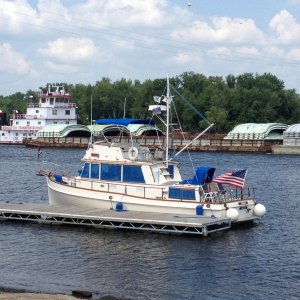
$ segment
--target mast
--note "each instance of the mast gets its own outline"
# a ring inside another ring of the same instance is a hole
[[[166,131],[166,167],[168,167],[169,155],[169,120],[170,98],[170,93],[169,78],[169,74],[167,74],[167,100],[166,102],[167,106],[166,111],[167,109]]]
[[[91,93],[90,102],[90,108],[91,106],[90,116],[91,132],[89,145],[90,147],[93,143],[93,120],[92,122],[93,118],[93,114],[92,112],[93,108],[92,104],[93,106],[93,96]]]

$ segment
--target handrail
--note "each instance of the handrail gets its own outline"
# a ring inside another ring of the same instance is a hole
[[[227,203],[240,200],[241,202],[253,199],[255,199],[254,187],[246,187],[244,188],[236,188],[224,190],[206,192],[199,190],[200,195],[200,199],[199,199],[201,203]],[[101,182],[106,191],[105,184],[107,187],[107,192],[116,193],[116,191],[111,190],[111,186],[120,186],[124,187],[124,191],[125,195],[139,197],[135,194],[127,191],[131,189],[129,188],[137,185],[133,183],[115,182],[108,182],[100,181],[96,179],[92,180],[84,178],[77,178],[75,177],[72,181],[76,186],[78,181],[89,181],[91,184],[90,189],[97,191],[97,190],[93,188],[95,182]],[[147,187],[140,185],[139,187],[143,189],[141,192],[146,199],[146,190],[156,189],[160,190],[160,199],[164,200],[165,193],[167,190],[166,186],[161,187],[156,185],[147,186]],[[181,198],[175,199],[178,201],[186,201],[190,199],[185,200]],[[70,176],[63,176],[70,179]],[[118,193],[122,194],[122,190]],[[195,193],[197,190],[195,187]],[[252,196],[251,193],[251,189],[252,191]]]

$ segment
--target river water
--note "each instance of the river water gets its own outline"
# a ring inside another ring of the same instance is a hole
[[[195,166],[213,166],[217,168],[216,175],[227,171],[248,168],[247,185],[256,187],[256,198],[267,207],[268,213],[257,226],[239,228],[205,237],[180,236],[74,227],[5,222],[0,222],[0,283],[2,287],[54,293],[69,293],[73,290],[88,290],[99,296],[110,295],[132,299],[300,299],[300,289],[300,156],[280,156],[260,154],[204,153],[190,153]],[[39,161],[37,155],[37,149],[20,146],[0,145],[1,187],[0,201],[8,201],[12,203],[47,203],[47,194],[45,178],[34,175],[41,169],[74,174],[81,166],[80,160],[84,153],[83,149],[44,149]],[[182,168],[182,174],[187,178],[192,177],[193,169],[187,153],[183,153],[179,158]]]

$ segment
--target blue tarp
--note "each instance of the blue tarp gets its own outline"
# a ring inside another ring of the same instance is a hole
[[[206,167],[199,167],[198,169],[197,167],[196,173],[192,179],[184,180],[178,183],[181,184],[187,184],[202,185],[205,183],[210,183],[212,180],[214,175],[215,169],[216,168]]]
[[[142,124],[151,125],[155,125],[155,121],[150,119],[136,119],[128,118],[124,118],[122,119],[99,119],[95,120],[96,124],[109,125],[118,125],[127,126],[130,124]]]

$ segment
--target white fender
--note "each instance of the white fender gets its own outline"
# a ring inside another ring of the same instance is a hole
[[[260,204],[256,204],[254,207],[254,214],[259,217],[261,217],[265,215],[266,213],[266,207],[264,205]]]
[[[138,149],[135,147],[131,147],[128,151],[128,156],[130,160],[136,160],[138,156]]]
[[[234,222],[238,220],[239,214],[238,210],[234,208],[229,208],[226,213],[227,218],[230,218],[232,222]]]

